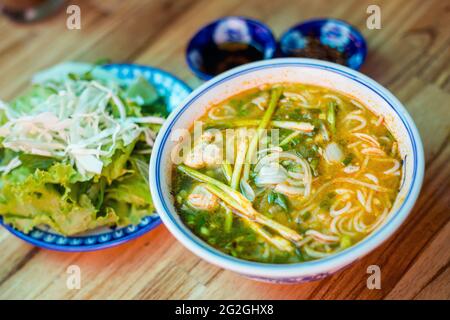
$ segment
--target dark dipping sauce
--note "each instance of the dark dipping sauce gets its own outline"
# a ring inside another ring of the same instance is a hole
[[[300,57],[310,58],[329,61],[343,65],[347,65],[347,54],[329,46],[322,44],[318,38],[311,36],[307,36],[307,44],[305,48],[299,49],[293,49],[289,52],[291,56]]]
[[[225,71],[241,65],[263,59],[264,53],[252,45],[244,43],[237,43],[227,42],[229,43],[215,44],[211,44],[205,47],[202,51],[203,62],[201,67],[201,71],[207,74],[217,75]]]

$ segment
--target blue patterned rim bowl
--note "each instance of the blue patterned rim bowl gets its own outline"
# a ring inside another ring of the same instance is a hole
[[[373,80],[362,74],[349,68],[336,64],[312,59],[290,58],[281,58],[252,63],[230,70],[207,82],[192,92],[177,109],[173,111],[163,126],[156,140],[150,163],[150,174],[153,178],[150,183],[151,191],[155,206],[162,220],[171,233],[184,245],[195,254],[211,263],[257,280],[281,283],[296,283],[321,279],[351,264],[379,246],[397,230],[410,212],[419,194],[423,178],[424,168],[424,157],[421,139],[413,121],[402,104],[389,91]],[[347,249],[319,260],[293,264],[267,264],[242,260],[225,254],[212,247],[195,235],[185,226],[174,208],[173,198],[170,192],[171,152],[178,142],[170,136],[178,129],[187,128],[212,105],[240,92],[265,84],[282,82],[301,83],[321,86],[350,95],[361,101],[374,113],[383,116],[388,127],[397,139],[404,163],[403,170],[403,178],[398,196],[386,221],[363,240]]]
[[[231,42],[235,43],[237,42],[252,45],[263,53],[263,59],[271,59],[274,55],[276,51],[276,41],[270,29],[260,21],[244,17],[236,16],[227,16],[214,21],[200,29],[193,37],[188,44],[186,52],[186,62],[193,73],[202,80],[208,80],[216,75],[203,72],[201,67],[204,61],[203,50],[209,45],[214,44],[216,45]]]
[[[357,29],[344,21],[335,19],[324,18],[311,20],[301,23],[292,27],[283,34],[279,41],[279,54],[284,57],[290,57],[295,56],[294,51],[307,47],[308,37],[313,37],[319,39],[320,43],[335,49],[346,55],[346,66],[356,70],[358,70],[364,62],[367,54],[367,47],[365,39]]]
[[[0,223],[9,231],[16,236],[29,243],[42,248],[60,251],[73,252],[90,251],[108,248],[127,242],[144,234],[150,231],[156,227],[162,222],[156,213],[151,213],[140,220],[139,224],[116,228],[112,227],[105,227],[93,230],[89,232],[75,236],[63,236],[55,233],[48,228],[43,227],[35,228],[27,234],[23,233],[4,223],[2,217],[0,217]],[[168,110],[171,111],[180,104],[189,94],[192,90],[186,83],[167,72],[157,68],[132,64],[109,64],[102,67],[106,70],[110,72],[125,83],[134,79],[139,76],[143,77],[153,85],[161,96],[165,97]]]

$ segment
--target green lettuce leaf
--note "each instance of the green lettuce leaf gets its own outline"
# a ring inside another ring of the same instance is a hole
[[[130,144],[124,148],[118,148],[114,154],[111,159],[105,159],[105,163],[109,163],[102,171],[101,175],[106,178],[109,185],[115,180],[122,176],[128,172],[126,165],[134,148],[136,141],[135,143]]]
[[[100,216],[98,215],[98,211],[87,194],[82,194],[76,197],[72,191],[72,186],[81,184],[79,175],[71,165],[57,163],[45,171],[38,169],[30,175],[30,168],[21,166],[2,178],[0,188],[0,214],[4,216],[4,221],[27,233],[34,227],[41,224],[45,224],[51,227],[55,231],[65,235],[71,235],[102,226],[116,224],[120,218],[111,210]]]
[[[119,225],[138,224],[141,218],[153,212],[154,208],[148,187],[145,181],[137,175],[132,175],[124,179],[115,183],[105,191],[105,206],[112,208],[120,218]]]
[[[140,76],[134,81],[129,86],[126,91],[126,97],[135,102],[141,106],[145,105],[149,105],[155,102],[159,97],[157,92],[155,88],[144,78]]]

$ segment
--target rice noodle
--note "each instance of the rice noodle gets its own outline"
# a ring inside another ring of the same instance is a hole
[[[360,167],[355,165],[350,165],[346,166],[343,170],[345,173],[349,174],[354,173],[358,171],[359,171]]]
[[[389,211],[386,207],[380,216],[378,216],[373,224],[369,225],[365,224],[363,220],[363,216],[364,212],[361,212],[353,218],[353,225],[354,229],[361,233],[368,233],[372,231],[381,225],[385,220]]]
[[[360,125],[355,127],[356,128],[351,129],[352,132],[361,130],[362,129],[366,127],[367,123],[366,119],[365,119],[361,116],[357,115],[349,114],[344,118],[344,120],[342,121],[347,122],[351,120],[358,121],[360,122]]]
[[[316,205],[314,204],[311,205],[300,210],[295,212],[296,217],[299,218],[303,217],[308,211],[311,212],[317,209]]]
[[[336,100],[334,101],[338,103],[337,104],[342,106],[343,105],[343,101],[338,97],[336,95],[330,94],[326,94],[322,97],[327,99],[331,99]]]
[[[296,106],[306,109],[315,109],[313,110],[321,109],[320,105],[311,105],[308,103],[303,103],[297,100],[289,98],[284,98],[280,100],[280,103],[284,104],[289,101],[292,101],[296,103]]]
[[[367,166],[369,161],[369,157],[366,155],[361,166],[361,171],[364,171],[365,170]]]
[[[342,188],[337,188],[339,189],[335,189],[335,192],[340,195],[354,193],[353,190]]]
[[[324,243],[334,243],[339,241],[339,237],[334,236],[330,235],[327,235],[317,231],[317,230],[310,229],[305,232],[305,235],[311,236],[312,237],[319,242]]]
[[[361,215],[363,214],[362,210],[359,214],[352,219],[352,225],[354,229],[360,233],[367,233],[367,227],[366,225],[362,223],[361,219]]]
[[[352,104],[360,109],[364,110],[365,108],[362,104],[355,100],[351,99],[350,101]]]
[[[351,194],[349,193],[345,193],[345,194],[341,196],[341,198],[343,201],[348,200],[351,198]]]
[[[265,105],[267,105],[268,99],[268,95],[262,95],[257,97],[250,101],[254,104],[262,111],[266,110],[264,109]]]
[[[373,190],[370,190],[366,201],[366,211],[368,212],[372,212],[372,202],[373,194]]]
[[[353,135],[364,141],[365,141],[373,145],[374,146],[379,148],[380,146],[379,142],[373,137],[367,134],[363,133],[353,133]]]
[[[298,196],[304,194],[305,190],[305,188],[296,187],[288,185],[284,183],[280,183],[282,184],[277,184],[275,188],[274,189],[275,192],[281,193],[286,195],[292,197]]]
[[[305,197],[308,197],[310,194],[311,190],[312,176],[311,171],[309,165],[305,160],[301,159],[300,163],[301,163],[304,170],[304,178],[303,180],[305,184],[305,194],[304,192]]]
[[[363,182],[356,179],[350,178],[337,178],[333,180],[337,182],[345,182],[362,186],[366,187],[375,191],[382,192],[388,192],[393,190],[387,188],[372,184]]]
[[[342,201],[336,201],[330,208],[330,212],[329,212],[332,217],[336,217],[337,216],[348,212],[351,207],[352,206],[350,201],[347,201],[345,205],[345,206],[340,209],[336,210],[337,205]]]
[[[398,151],[398,144],[397,142],[393,142],[392,144],[391,151],[392,155],[397,155]]]
[[[358,185],[380,192],[391,192],[392,190],[387,188],[372,184],[363,182],[353,178],[336,178],[332,180],[327,182],[322,185],[314,192],[312,196],[307,202],[303,204],[305,208],[307,206],[308,206],[314,201],[316,197],[322,193],[325,190],[332,185],[336,183],[344,183],[342,182]]]
[[[313,240],[313,238],[311,237],[305,237],[304,239],[300,241],[295,243],[295,244],[297,247],[301,247],[308,243],[309,242]]]
[[[358,190],[356,191],[357,195],[357,198],[360,203],[364,208],[366,204],[366,203],[364,194],[360,191],[362,190]]]
[[[364,182],[351,178],[338,178],[334,180],[339,180],[336,182],[346,182],[359,185],[376,191],[383,192],[387,192],[391,191],[390,189],[372,184]]]
[[[321,258],[329,256],[329,255],[333,253],[328,253],[317,251],[311,248],[310,246],[306,245],[303,247],[305,251],[310,257],[317,258]]]
[[[368,147],[361,150],[361,153],[367,155],[379,155],[384,156],[385,154],[386,153],[382,150],[378,148],[372,147]]]
[[[370,232],[377,228],[385,221],[387,216],[389,212],[389,211],[386,207],[383,212],[377,219],[375,223],[371,225],[368,229],[368,232]]]
[[[343,226],[344,223],[347,222],[347,224],[352,223],[352,219],[348,216],[343,216],[342,215],[334,217],[330,224],[330,229],[333,233],[338,234],[342,234],[350,236],[355,236],[356,234],[357,233],[347,230],[351,228],[347,228],[346,230]]]
[[[399,172],[398,170],[400,167],[400,162],[398,160],[394,159],[388,159],[394,162],[394,165],[389,169],[383,172],[383,173],[387,175],[394,174],[397,172]]]
[[[370,190],[368,196],[366,197],[361,190],[357,190],[357,198],[358,200],[367,212],[372,212],[371,204],[372,200],[373,193],[372,189],[371,192]]]
[[[347,148],[353,148],[357,146],[362,143],[361,141],[357,141],[355,142],[348,145],[347,144]]]
[[[374,175],[370,173],[366,173],[364,176],[376,184],[379,184],[379,182],[378,178]]]
[[[337,223],[340,217],[341,216],[337,216],[335,217],[334,217],[330,224],[330,232],[336,234],[340,234],[339,230],[337,228]]]
[[[290,99],[298,101],[300,100],[303,104],[308,105],[309,105],[309,103],[307,99],[302,95],[301,94],[292,92],[284,91],[283,94],[286,97]]]
[[[347,218],[345,222],[345,220],[341,220],[339,224],[338,222],[338,226],[339,230],[341,230],[343,234],[353,236],[357,235],[356,234],[356,232],[350,231],[352,223],[353,223],[353,219],[354,217],[350,218]],[[346,222],[346,228],[343,227],[343,223]]]

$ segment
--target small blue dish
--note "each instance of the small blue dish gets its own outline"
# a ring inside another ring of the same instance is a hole
[[[206,72],[203,67],[207,55],[205,52],[208,47],[213,46],[219,46],[225,43],[240,43],[248,45],[258,50],[261,54],[261,59],[269,59],[273,57],[276,51],[276,41],[270,29],[262,23],[256,20],[244,17],[236,16],[227,16],[214,21],[200,29],[189,42],[186,52],[186,60],[189,67],[196,76],[203,80],[209,80],[218,74],[215,74]]]
[[[291,57],[295,56],[295,51],[306,47],[308,43],[308,38],[312,37],[319,39],[320,43],[329,47],[336,49],[340,52],[345,54],[346,58],[346,66],[358,71],[366,58],[367,50],[366,41],[360,32],[355,28],[349,24],[341,20],[324,18],[326,19],[319,19],[309,20],[292,27],[281,36],[279,43],[279,47],[280,55],[284,57]]]
[[[0,217],[0,225],[2,225],[10,232],[21,239],[31,244],[42,248],[60,251],[73,252],[91,251],[108,248],[121,244],[138,237],[150,231],[159,225],[161,221],[159,217],[155,212],[145,217],[138,224],[118,228],[112,227],[107,227],[96,229],[81,235],[68,237],[57,234],[48,228],[44,227],[35,228],[27,234],[15,229],[9,225],[5,224],[2,217]],[[188,85],[168,72],[152,67],[133,64],[109,64],[102,67],[110,72],[120,80],[126,83],[140,76],[144,77],[148,81],[154,86],[158,93],[166,99],[168,111],[172,111],[175,108],[189,95],[192,90]]]

